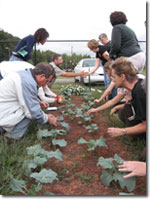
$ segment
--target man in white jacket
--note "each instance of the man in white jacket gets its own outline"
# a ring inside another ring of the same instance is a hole
[[[53,68],[50,64],[46,63],[38,63],[35,68],[10,73],[0,81],[0,130],[6,131],[5,136],[15,139],[20,139],[25,133],[28,127],[31,120],[35,120],[36,122],[41,124],[48,123],[57,126],[57,118],[53,115],[49,114],[45,114],[41,109],[40,105],[37,98],[38,92],[38,88],[42,86],[43,87],[55,77],[55,72]]]
[[[33,65],[27,62],[23,61],[14,61],[12,62],[8,61],[4,61],[0,63],[0,80],[2,79],[10,73],[13,72],[27,69],[32,68],[33,70],[34,66]],[[38,97],[39,97],[41,101],[40,102],[42,107],[47,107],[49,106],[48,102],[49,103],[59,102],[59,99],[63,98],[59,96],[50,90],[48,86],[47,85],[43,87],[39,87],[38,93]]]

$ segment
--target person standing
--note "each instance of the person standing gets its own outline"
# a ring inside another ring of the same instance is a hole
[[[108,39],[108,37],[106,33],[102,33],[99,35],[99,39],[102,44],[109,47],[108,53],[109,53],[111,45],[111,41]],[[107,89],[109,86],[111,82],[111,80],[105,71],[104,69],[104,74],[105,88]],[[112,99],[113,97],[117,95],[117,88],[115,85],[114,88],[113,88],[111,93],[108,97],[108,99]],[[106,63],[107,62],[103,62],[102,60],[102,63],[103,67]]]
[[[111,13],[110,18],[110,22],[113,27],[112,31],[111,40],[111,48],[109,54],[110,58],[115,60],[116,58],[121,57],[126,57],[131,61],[138,72],[139,73],[141,73],[142,72],[144,67],[145,67],[146,58],[145,54],[141,49],[138,43],[138,41],[135,33],[132,29],[127,26],[126,25],[127,20],[128,21],[125,14],[124,13],[119,11],[114,11],[116,12]]]
[[[99,35],[99,39],[101,43],[105,46],[108,46],[109,47],[107,51],[108,51],[109,54],[111,44],[109,40],[108,39],[107,35],[104,33],[103,33]],[[107,74],[106,73],[104,69],[104,78],[105,88],[107,89],[109,86],[111,81]],[[102,65],[104,66],[107,61],[106,60],[102,60]]]
[[[19,41],[16,47],[12,53],[12,55],[9,60],[10,61],[27,61],[32,57],[32,53],[33,47],[36,43],[45,44],[46,41],[49,36],[49,33],[45,30],[47,29],[41,28],[40,28],[33,34],[35,35],[29,35]]]
[[[98,41],[97,41],[94,39],[93,39],[89,41],[87,45],[90,50],[96,54],[96,58],[95,65],[91,71],[88,73],[90,74],[94,73],[99,67],[101,63],[104,66],[106,62],[110,60],[109,56],[110,46],[108,45],[99,45]],[[107,89],[109,85],[110,83],[110,81],[108,85],[108,82],[107,84],[105,78],[105,74],[104,72],[104,76],[105,88]],[[114,93],[113,98],[115,95],[116,97],[117,91],[115,92]]]

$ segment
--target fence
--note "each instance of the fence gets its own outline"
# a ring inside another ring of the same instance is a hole
[[[34,55],[34,66],[37,62],[35,61],[37,60],[36,55],[36,51],[39,49],[43,50],[48,50],[56,52],[62,54],[64,53],[72,55],[73,53],[85,55],[86,54],[91,56],[95,56],[96,55],[88,50],[87,44],[88,40],[47,40],[46,44],[43,44],[45,45],[38,47],[36,44],[34,47],[35,52]],[[1,52],[0,58],[0,62],[4,60],[9,60],[11,53],[15,47],[18,41],[10,40],[6,40],[8,41],[0,41],[0,54]],[[143,51],[146,52],[146,41],[138,41]]]

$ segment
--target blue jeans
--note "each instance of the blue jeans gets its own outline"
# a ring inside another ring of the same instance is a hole
[[[109,77],[108,76],[104,70],[104,80],[105,88],[107,89],[109,86],[111,81]]]
[[[10,61],[23,61],[23,59],[17,57],[13,55],[12,55],[9,60]]]
[[[15,125],[13,129],[10,133],[6,133],[6,137],[8,137],[14,139],[20,139],[26,132],[28,128],[31,121],[31,119],[26,118],[25,117],[22,121]]]

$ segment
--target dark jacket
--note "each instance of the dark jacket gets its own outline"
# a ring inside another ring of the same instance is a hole
[[[124,24],[118,24],[113,27],[111,39],[111,43],[110,58],[115,59],[122,56],[127,57],[133,56],[134,55],[142,51],[138,43],[138,41],[136,36],[133,30],[132,30]]]

